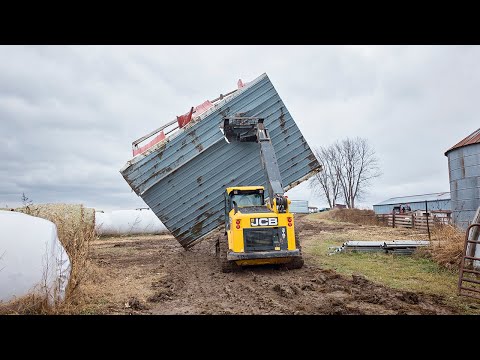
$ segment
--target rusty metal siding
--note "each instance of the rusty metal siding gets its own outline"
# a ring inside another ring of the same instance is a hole
[[[451,151],[455,149],[463,147],[469,145],[480,143],[480,128],[479,128],[471,134],[466,137],[445,152],[445,156],[446,155]]]
[[[265,176],[261,166],[259,144],[255,143],[227,143],[219,128],[224,116],[235,115],[263,117],[275,150],[285,189],[289,189],[319,170],[320,166],[317,160],[266,74],[264,74],[230,96],[215,104],[213,108],[169,138],[129,161],[121,171],[122,175],[138,195],[143,199],[181,244],[187,249],[224,222],[224,212],[223,195],[226,187],[245,185],[265,185]]]
[[[451,202],[453,213],[453,217],[454,223],[462,229],[466,229],[471,222],[477,209],[480,205],[480,143],[475,144],[468,144],[468,146],[459,147],[447,152],[449,171]]]

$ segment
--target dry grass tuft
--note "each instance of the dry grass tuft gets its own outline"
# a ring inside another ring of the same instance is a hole
[[[13,300],[8,303],[0,305],[0,315],[4,315],[8,314],[13,315],[42,315],[56,313],[55,308],[57,307],[49,305],[47,301],[47,297],[42,294],[29,294],[24,296],[17,299]]]
[[[424,251],[424,254],[431,258],[440,265],[450,269],[458,269],[460,264],[464,247],[465,233],[454,226],[448,225],[436,225],[432,230],[432,241],[431,246]]]
[[[49,220],[56,224],[59,239],[69,256],[71,265],[71,272],[66,292],[64,302],[52,305],[48,305],[46,297],[39,294],[30,294],[0,306],[0,314],[62,314],[75,313],[77,308],[83,305],[83,296],[81,286],[83,282],[88,274],[88,261],[87,261],[90,243],[95,237],[95,210],[86,208],[81,205],[57,204],[34,205],[30,204],[26,206],[14,210]]]

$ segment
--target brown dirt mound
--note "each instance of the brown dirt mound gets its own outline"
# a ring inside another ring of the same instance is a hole
[[[351,223],[365,225],[382,225],[375,215],[374,210],[348,209],[336,209],[328,211],[317,214],[322,218],[325,219]]]

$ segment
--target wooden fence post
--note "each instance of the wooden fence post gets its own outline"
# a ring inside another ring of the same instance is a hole
[[[395,228],[395,212],[393,212],[392,217],[392,227]]]
[[[412,229],[415,229],[415,217],[413,213],[412,216]]]
[[[430,241],[431,239],[429,223],[429,217],[428,208],[428,204],[426,200],[425,202],[425,208],[427,224],[427,229],[429,240]]]

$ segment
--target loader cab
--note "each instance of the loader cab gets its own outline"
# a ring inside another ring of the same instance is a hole
[[[225,222],[226,230],[228,230],[228,220],[230,212],[233,208],[235,213],[239,211],[248,211],[248,208],[254,209],[258,207],[264,207],[264,187],[248,186],[244,186],[242,187],[231,187],[226,189],[225,194]]]

